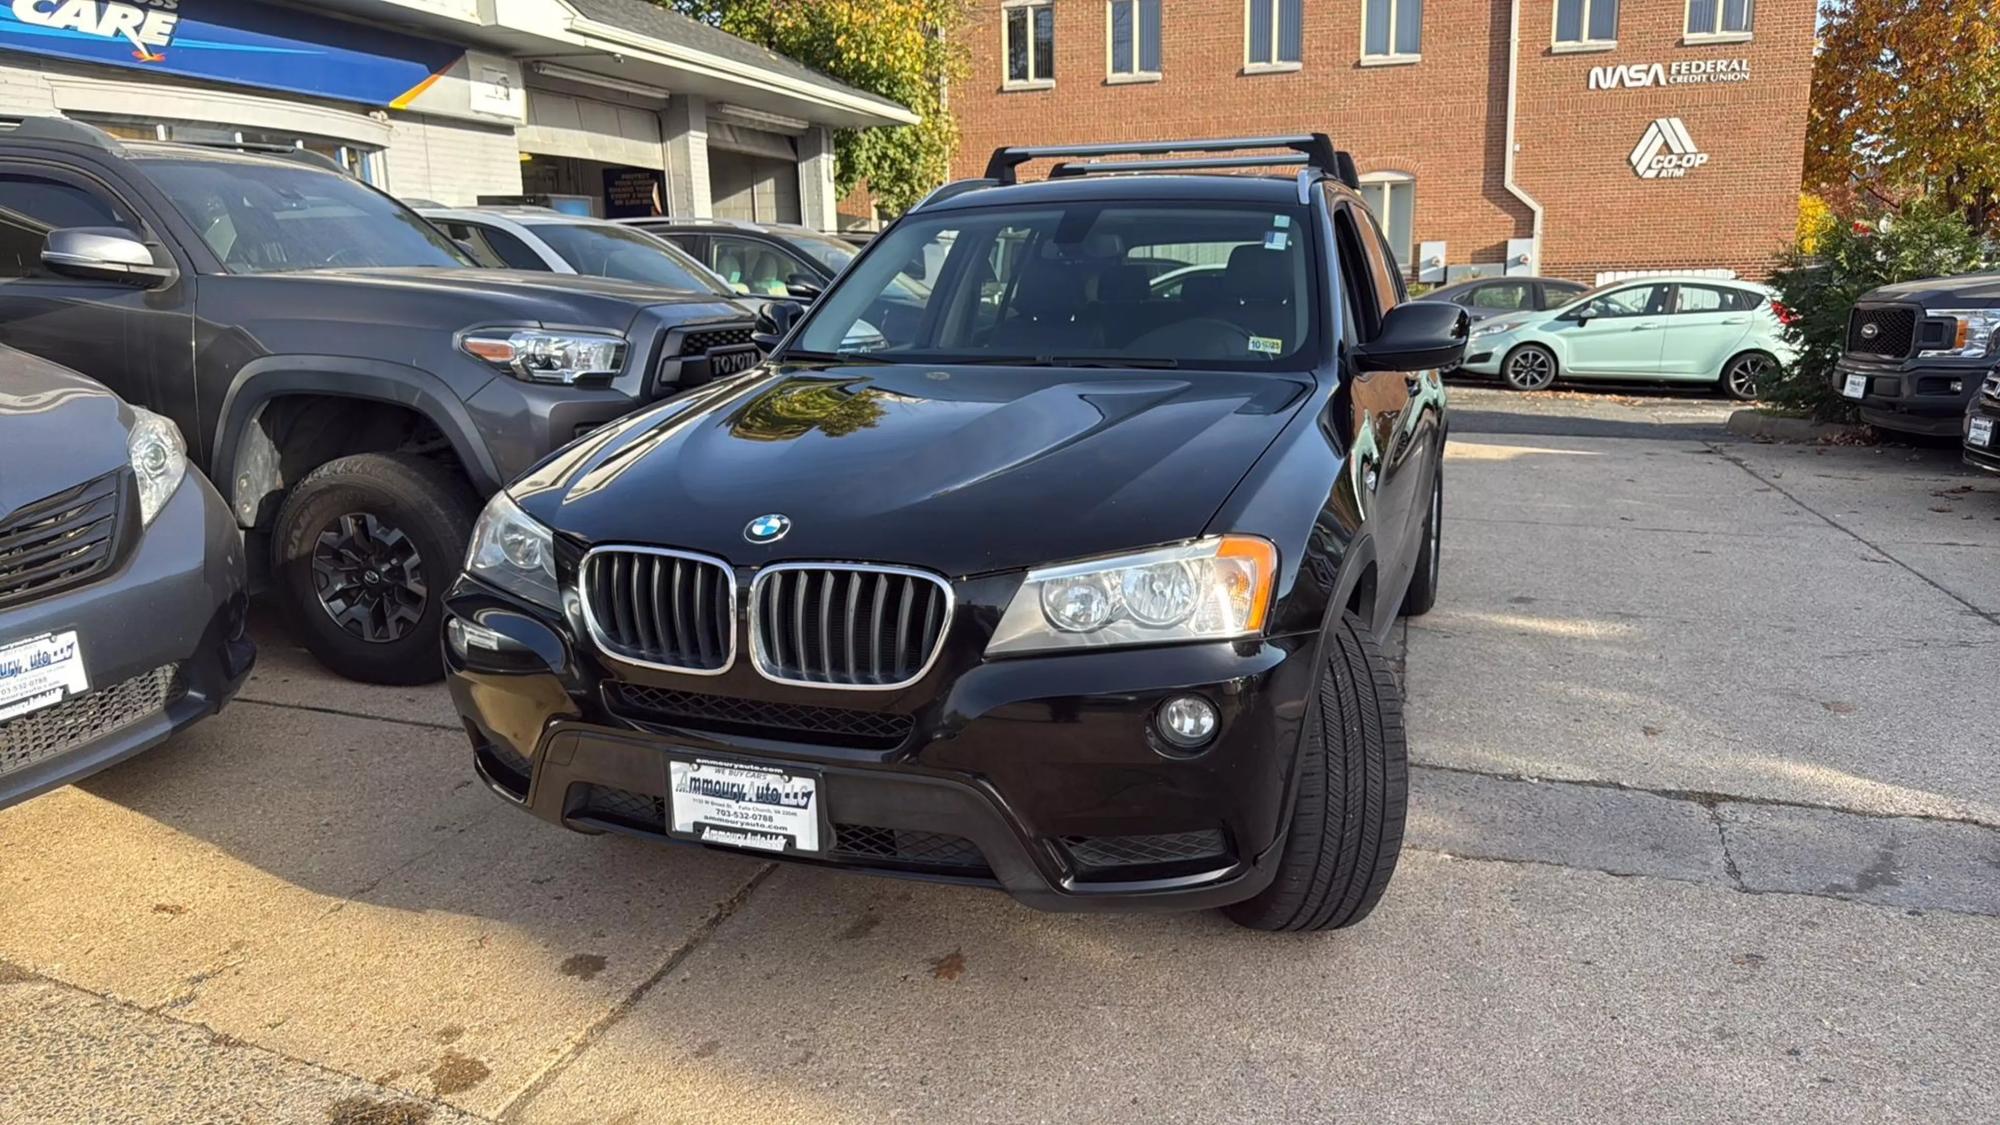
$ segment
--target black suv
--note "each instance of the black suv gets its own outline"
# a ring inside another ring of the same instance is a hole
[[[1931,436],[1955,436],[1961,431],[1969,403],[1994,360],[1996,336],[2000,334],[2000,275],[1984,274],[1906,282],[1880,287],[1863,295],[1850,315],[1844,352],[1836,366],[1834,390],[1858,404],[1863,421],[1884,429]]]
[[[1462,356],[1468,318],[1451,304],[1407,302],[1388,247],[1353,186],[1353,161],[1316,136],[998,151],[985,178],[941,188],[868,246],[758,369],[630,417],[554,456],[489,503],[447,610],[447,676],[483,778],[499,795],[557,824],[759,852],[801,862],[992,886],[1046,909],[1226,908],[1239,923],[1270,930],[1344,927],[1369,913],[1390,878],[1402,843],[1407,773],[1399,686],[1378,646],[1401,614],[1425,613],[1437,598],[1445,411],[1437,368]],[[1160,258],[1222,266],[1222,284],[1197,296],[1157,297],[1148,274]],[[1302,164],[1297,177],[1125,173]],[[1064,157],[1048,183],[1015,183],[1019,164]],[[1287,147],[1298,155],[1162,157]],[[913,304],[902,279],[919,267],[931,281]],[[764,313],[779,329],[797,305],[773,304]]]
[[[755,357],[748,312],[726,298],[599,279],[477,269],[461,249],[412,211],[312,154],[119,141],[91,127],[57,118],[25,118],[0,135],[0,341],[93,376],[127,399],[171,418],[243,527],[269,538],[270,576],[303,642],[329,667],[352,678],[400,684],[438,678],[439,595],[459,566],[481,499],[559,446],[644,404]]]

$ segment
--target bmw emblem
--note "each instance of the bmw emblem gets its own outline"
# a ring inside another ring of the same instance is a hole
[[[1869,323],[1862,326],[1860,333],[1863,338],[1868,339],[1875,339],[1880,333],[1880,328],[1878,324],[1874,323]]]
[[[791,519],[781,514],[767,514],[753,520],[745,527],[744,536],[748,542],[759,544],[766,544],[774,542],[784,537],[791,527]]]

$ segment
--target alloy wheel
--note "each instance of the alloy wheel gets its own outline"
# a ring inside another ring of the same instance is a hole
[[[342,630],[364,641],[387,644],[407,637],[422,617],[429,597],[421,557],[414,542],[400,529],[369,513],[348,513],[330,522],[318,535],[312,558],[312,571],[319,604]]]
[[[1757,398],[1760,380],[1776,367],[1774,362],[1767,357],[1759,355],[1747,355],[1734,360],[1727,372],[1725,378],[1728,391],[1737,398],[1748,400]]]
[[[1531,391],[1545,389],[1553,383],[1555,376],[1554,358],[1546,352],[1536,348],[1525,348],[1511,355],[1507,362],[1507,382],[1518,390]]]

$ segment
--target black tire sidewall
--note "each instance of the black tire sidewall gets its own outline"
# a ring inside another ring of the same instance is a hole
[[[476,502],[469,490],[425,462],[389,455],[358,455],[327,463],[293,488],[279,512],[272,534],[272,583],[297,639],[322,663],[345,678],[365,682],[402,685],[434,682],[442,677],[441,637],[444,592],[459,568],[476,514]],[[427,596],[421,618],[406,636],[394,642],[371,643],[341,630],[319,601],[310,564],[319,534],[338,517],[351,513],[371,513],[409,536],[418,551]]]
[[[1554,375],[1559,371],[1553,351],[1540,345],[1534,344],[1523,344],[1510,351],[1502,361],[1500,377],[1505,386],[1523,393],[1550,389],[1554,382]],[[1548,383],[1538,387],[1526,388],[1515,385],[1510,373],[1513,362],[1519,356],[1529,352],[1538,353],[1546,357],[1550,365],[1552,376]]]

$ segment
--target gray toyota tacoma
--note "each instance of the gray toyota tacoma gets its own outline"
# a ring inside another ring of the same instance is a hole
[[[602,279],[478,268],[461,248],[410,209],[309,152],[125,141],[64,118],[19,118],[0,133],[0,341],[84,373],[173,422],[252,540],[253,580],[261,569],[305,646],[330,668],[351,678],[387,683],[418,683],[440,676],[441,593],[458,567],[482,499],[557,447],[658,397],[751,367],[759,358],[748,311],[724,296]]]

